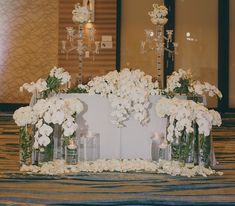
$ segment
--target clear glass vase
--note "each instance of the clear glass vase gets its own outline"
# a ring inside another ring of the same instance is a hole
[[[211,149],[212,139],[211,135],[209,136],[200,135],[200,140],[199,138],[200,145],[199,162],[202,165],[206,167],[210,166],[211,162]]]
[[[76,165],[78,162],[78,149],[75,138],[73,138],[69,140],[69,145],[67,145],[66,150],[66,163],[70,165]]]
[[[19,151],[19,155],[20,165],[29,165],[33,162],[31,162],[32,152],[32,135],[30,131],[31,129],[26,126],[24,127],[20,127],[19,142],[20,147]]]
[[[85,133],[80,135],[79,139],[78,137],[78,141],[79,155],[80,161],[94,161],[100,158],[100,134],[95,132],[89,131]]]
[[[194,95],[196,94],[192,95],[188,95],[187,97],[187,100],[191,100],[197,103],[203,103],[203,96],[199,95]]]
[[[54,125],[53,138],[54,143],[53,156],[53,160],[60,159],[64,159],[64,153],[63,140],[62,129],[61,125],[57,124]]]
[[[194,148],[193,150],[194,144],[193,138],[193,133],[188,133],[185,131],[183,131],[181,136],[178,140],[175,138],[173,143],[171,145],[171,156],[172,160],[179,161],[188,164],[193,164],[194,162]]]
[[[38,163],[39,165],[44,163],[46,162],[53,161],[53,157],[54,143],[53,139],[52,138],[50,144],[49,144],[45,147],[39,149],[38,152]]]

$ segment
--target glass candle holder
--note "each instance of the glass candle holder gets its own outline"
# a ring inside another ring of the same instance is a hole
[[[69,145],[66,148],[66,160],[67,164],[72,165],[76,165],[78,162],[78,150],[77,145],[76,145],[74,140],[73,139],[69,141]]]

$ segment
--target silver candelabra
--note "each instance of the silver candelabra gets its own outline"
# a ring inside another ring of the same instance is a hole
[[[155,50],[156,55],[157,71],[157,79],[162,86],[163,86],[163,78],[164,60],[164,56],[165,50],[168,54],[170,58],[171,57],[173,61],[174,59],[174,55],[178,53],[177,52],[178,43],[174,42],[173,41],[173,30],[166,30],[166,37],[164,34],[164,26],[167,22],[169,20],[165,17],[168,13],[168,12],[167,8],[163,5],[153,4],[153,6],[154,10],[148,13],[151,18],[151,22],[155,25],[156,25],[155,29],[155,33],[152,29],[145,29],[145,40],[141,42],[141,53],[145,53],[150,50]]]
[[[89,10],[88,10],[86,6],[80,6],[80,4],[76,4],[74,9],[72,13],[73,13],[73,20],[76,25],[77,28],[71,27],[66,27],[67,36],[67,40],[62,40],[62,45],[61,52],[66,54],[66,56],[67,60],[70,52],[76,51],[78,55],[78,65],[79,69],[78,76],[78,83],[81,84],[83,83],[83,62],[84,58],[88,58],[92,56],[94,62],[95,54],[99,54],[100,45],[100,41],[95,41],[95,33],[96,31],[93,26],[88,28],[87,29],[87,41],[85,41],[85,26],[89,20],[90,16]],[[91,23],[88,24],[92,25]]]

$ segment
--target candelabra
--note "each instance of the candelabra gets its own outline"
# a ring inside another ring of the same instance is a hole
[[[61,52],[66,54],[66,58],[68,59],[68,57],[69,53],[73,51],[77,51],[78,57],[78,66],[79,70],[78,75],[78,83],[81,84],[83,83],[83,62],[84,58],[88,58],[92,55],[94,61],[94,58],[95,54],[99,54],[100,43],[99,41],[95,41],[95,34],[96,30],[92,27],[86,28],[88,29],[87,36],[87,41],[85,41],[85,26],[88,22],[90,19],[91,14],[87,7],[88,6],[82,6],[81,7],[79,3],[75,5],[75,8],[72,13],[73,15],[72,19],[74,23],[75,23],[77,27],[76,29],[72,27],[66,27],[67,36],[67,40],[62,40],[62,45]]]
[[[144,41],[141,41],[141,53],[145,53],[149,50],[155,50],[156,55],[157,71],[157,79],[162,86],[163,84],[163,74],[164,60],[164,56],[165,50],[168,54],[170,58],[171,57],[174,62],[174,55],[178,53],[177,52],[178,43],[174,42],[173,41],[173,30],[166,30],[166,37],[164,34],[164,26],[167,22],[169,20],[165,17],[168,13],[168,9],[163,5],[153,4],[153,10],[148,13],[151,18],[151,22],[155,25],[156,25],[155,30],[155,34],[153,30],[149,29],[145,29],[145,37],[146,37]]]

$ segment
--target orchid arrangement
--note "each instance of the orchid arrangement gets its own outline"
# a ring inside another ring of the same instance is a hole
[[[175,71],[168,77],[167,82],[167,87],[164,91],[165,94],[169,97],[173,97],[177,94],[185,94],[188,96],[200,96],[208,94],[211,97],[216,96],[220,98],[222,98],[222,93],[215,86],[208,83],[209,82],[202,83],[199,81],[193,80],[191,71],[189,70],[186,71],[182,69],[177,70],[179,71]]]
[[[201,104],[196,103],[190,100],[184,100],[175,98],[171,99],[163,98],[158,101],[156,107],[156,111],[158,116],[163,118],[168,116],[169,120],[169,125],[167,129],[167,140],[172,143],[176,137],[177,141],[182,135],[185,130],[188,134],[193,132],[193,122],[197,123],[198,127],[199,134],[203,134],[205,136],[209,136],[211,130],[213,125],[220,126],[222,122],[221,117],[219,113],[213,110],[209,110]]]
[[[113,110],[111,114],[112,118],[112,122],[119,127],[124,127],[125,125],[124,123],[131,115],[138,121],[143,125],[148,122],[148,118],[149,96],[151,95],[155,95],[159,93],[158,82],[152,82],[152,77],[139,70],[132,70],[125,68],[120,72],[114,71],[110,72],[106,75],[100,77],[96,77],[88,83],[88,90],[89,94],[99,94],[107,98],[110,102],[111,106]]]
[[[32,106],[23,107],[15,111],[13,117],[17,125],[21,127],[26,127],[29,125],[35,125],[34,139],[33,148],[38,149],[43,148],[50,144],[51,140],[51,135],[53,132],[53,125],[57,124],[62,126],[62,133],[64,137],[72,137],[75,133],[77,128],[77,124],[75,119],[77,114],[79,114],[83,109],[83,104],[79,100],[75,98],[65,99],[61,99],[57,97],[53,97],[51,98],[38,100],[36,104]]]
[[[46,79],[41,79],[41,78],[35,82],[28,83],[24,83],[20,88],[21,93],[24,90],[28,91],[30,93],[35,94],[39,96],[42,94],[43,98],[46,98],[52,92],[53,92],[57,93],[61,91],[60,88],[63,85],[69,84],[70,79],[71,77],[68,72],[67,72],[62,68],[53,67]]]

